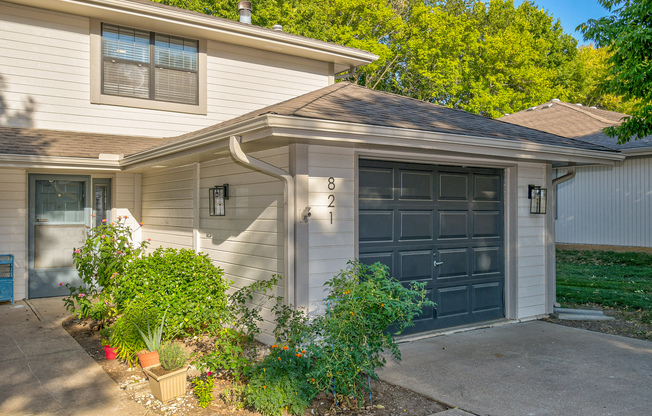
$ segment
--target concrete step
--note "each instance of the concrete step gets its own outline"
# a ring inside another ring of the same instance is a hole
[[[603,311],[599,310],[576,309],[560,308],[554,308],[552,315],[554,317],[561,320],[570,320],[593,321],[606,321],[615,320],[614,317],[604,315]]]

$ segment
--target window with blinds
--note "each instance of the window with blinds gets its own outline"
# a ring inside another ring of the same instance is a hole
[[[102,93],[106,94],[187,104],[198,104],[198,41],[111,25],[102,24]]]

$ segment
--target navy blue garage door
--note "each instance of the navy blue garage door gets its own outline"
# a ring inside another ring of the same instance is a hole
[[[418,332],[496,319],[504,316],[504,231],[503,170],[494,169],[453,167],[379,161],[361,160],[359,167],[359,253],[362,263],[382,262],[389,267],[393,276],[406,284],[412,281],[426,282],[429,295],[438,307],[423,312],[409,332]]]

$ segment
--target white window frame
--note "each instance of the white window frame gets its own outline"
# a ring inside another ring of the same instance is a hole
[[[102,48],[102,23],[150,31],[149,29],[135,27],[118,23],[103,21],[99,19],[91,19],[90,36],[90,67],[91,71],[90,100],[91,104],[120,106],[165,111],[205,115],[207,114],[207,94],[206,45],[206,39],[198,39],[198,59],[197,63],[198,81],[198,104],[186,104],[123,96],[111,95],[102,93],[102,69],[103,65]]]

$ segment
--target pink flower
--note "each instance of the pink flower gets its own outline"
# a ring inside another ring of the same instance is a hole
[[[138,223],[142,226],[145,224],[142,222]]]
[[[212,376],[212,372],[210,371],[208,371],[207,373],[207,377],[208,375],[209,377]]]
[[[107,222],[107,219],[102,219],[102,223],[103,221],[104,223]]]
[[[147,241],[151,241],[151,238],[148,238]]]
[[[59,286],[63,286],[63,283],[60,282],[58,285]]]
[[[127,219],[128,217],[129,216],[124,216],[124,219]]]
[[[105,238],[106,236],[105,235],[101,235],[101,238]]]
[[[119,216],[117,218],[118,220],[122,218],[123,217]]]
[[[81,293],[77,296],[81,298],[85,297],[85,294],[84,293]]]

